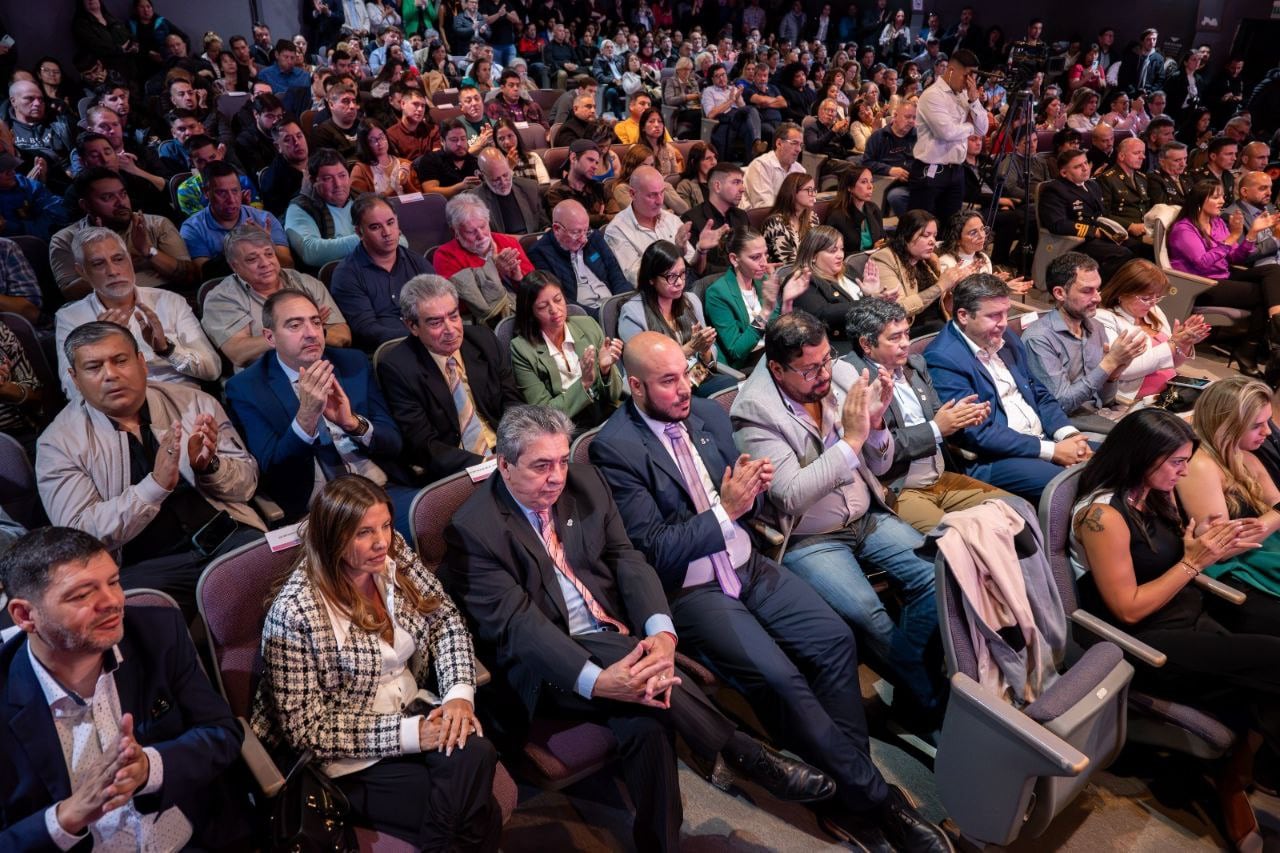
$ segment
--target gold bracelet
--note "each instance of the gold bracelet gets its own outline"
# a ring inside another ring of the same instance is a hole
[[[1178,565],[1181,565],[1191,578],[1196,577],[1199,573],[1191,563],[1184,559],[1179,561]]]

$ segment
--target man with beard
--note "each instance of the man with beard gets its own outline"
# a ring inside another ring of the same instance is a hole
[[[451,198],[460,193],[478,188],[482,183],[478,170],[477,158],[467,150],[467,130],[460,119],[451,119],[444,122],[441,127],[442,146],[440,150],[425,153],[414,162],[413,167],[423,193],[432,192]]]
[[[1046,273],[1046,283],[1057,304],[1057,310],[1048,312],[1023,333],[1022,340],[1027,350],[1032,374],[1046,387],[1077,426],[1102,434],[1110,431],[1112,421],[1089,415],[1116,405],[1117,380],[1133,361],[1147,350],[1146,336],[1138,328],[1130,329],[1108,343],[1106,332],[1095,318],[1100,299],[1101,278],[1096,261],[1082,253],[1068,252],[1053,260]],[[1177,327],[1178,342],[1189,350],[1199,329],[1207,327],[1202,318],[1196,317]],[[1152,347],[1153,353],[1165,357],[1165,368],[1172,367],[1172,355],[1168,347]]]
[[[219,848],[248,840],[243,816],[218,812],[217,805],[228,802],[222,789],[223,774],[238,757],[243,736],[225,700],[216,692],[198,664],[194,647],[180,615],[162,608],[126,608],[121,572],[104,543],[87,533],[68,527],[45,527],[21,537],[0,561],[0,580],[9,595],[8,612],[24,634],[0,648],[0,692],[23,701],[8,705],[0,718],[0,773],[12,781],[0,806],[0,847],[7,849],[70,849],[75,845],[125,841],[139,849],[154,846],[177,850],[192,839]]]
[[[462,299],[475,319],[492,324],[514,312],[514,293],[525,276],[534,268],[517,237],[491,232],[489,208],[481,199],[471,193],[463,193],[450,200],[446,208],[446,217],[455,238],[439,247],[434,258],[435,271],[452,281],[458,288]]]
[[[125,239],[139,286],[151,288],[166,287],[185,289],[195,282],[195,268],[185,244],[173,223],[165,217],[135,212],[122,178],[114,171],[102,166],[92,166],[83,170],[74,182],[73,190],[85,215],[83,219],[57,232],[50,241],[50,262],[55,280],[63,294],[70,299],[88,295],[90,287],[77,271],[72,251],[72,243],[77,234],[91,227],[106,227]]]
[[[131,199],[141,211],[163,217],[172,212],[165,179],[141,169],[132,155],[118,153],[107,136],[94,132],[84,132],[77,139],[76,148],[81,170],[90,167],[104,167],[119,174]],[[64,196],[64,205],[70,212],[77,209],[79,200],[75,193],[73,185]]]

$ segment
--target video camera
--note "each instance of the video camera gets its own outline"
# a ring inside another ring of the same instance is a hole
[[[1050,45],[1043,42],[1036,43],[1022,40],[1011,43],[1007,65],[978,76],[995,78],[1004,85],[1007,90],[1014,91],[1028,87],[1036,74],[1042,73],[1046,75],[1063,72],[1065,68],[1065,56],[1050,57]]]

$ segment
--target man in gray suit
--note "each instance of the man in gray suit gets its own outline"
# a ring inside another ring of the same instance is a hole
[[[1012,499],[1010,494],[958,472],[943,440],[966,426],[979,424],[990,415],[990,404],[976,402],[976,395],[943,403],[936,394],[922,354],[910,354],[910,319],[900,304],[879,298],[863,298],[850,309],[846,322],[848,335],[856,349],[844,358],[859,371],[891,371],[894,393],[883,416],[893,439],[893,460],[883,479],[897,496],[895,513],[924,535],[934,528],[946,512],[965,509],[997,497]]]
[[[518,235],[539,233],[549,227],[546,211],[540,198],[538,184],[532,180],[515,177],[506,156],[497,148],[489,147],[482,150],[477,159],[483,185],[473,191],[489,207],[491,230],[500,233]]]
[[[933,565],[914,554],[924,538],[890,510],[876,476],[888,473],[894,458],[894,439],[883,418],[893,396],[893,379],[886,371],[858,373],[848,362],[836,360],[824,323],[806,312],[796,311],[770,321],[765,334],[765,356],[742,386],[731,410],[738,446],[753,458],[770,458],[776,471],[767,493],[787,543],[782,563],[814,586],[835,610],[863,633],[872,649],[886,663],[902,688],[895,696],[896,711],[916,716],[921,724],[934,728],[941,710],[939,688],[924,661],[925,649],[937,632]],[[896,626],[864,574],[863,565],[885,571],[899,588],[904,600]],[[869,413],[858,418],[857,395],[867,395]]]

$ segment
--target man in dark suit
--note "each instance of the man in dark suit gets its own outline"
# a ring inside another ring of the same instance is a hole
[[[327,480],[347,472],[362,474],[386,487],[395,504],[397,529],[408,536],[408,509],[416,492],[398,463],[403,439],[374,380],[367,358],[359,351],[324,347],[324,321],[318,306],[304,293],[286,289],[275,292],[263,305],[263,335],[272,348],[227,382],[226,393],[230,413],[259,463],[261,479],[289,518],[304,515],[312,496]]]
[[[738,731],[675,666],[676,633],[659,578],[630,543],[604,478],[590,466],[569,466],[570,419],[550,407],[521,405],[508,410],[498,426],[498,472],[457,511],[445,533],[447,558],[441,574],[448,591],[464,607],[475,630],[478,654],[495,664],[495,682],[516,694],[507,702],[484,703],[490,708],[524,708],[509,733],[490,725],[489,732],[513,738],[534,716],[598,722],[609,727],[618,739],[622,772],[637,811],[633,832],[638,850],[677,850],[682,817],[672,733],[679,732],[699,759],[725,770],[723,762],[786,800],[811,801],[829,798],[835,787],[825,774],[786,758]]]
[[[496,427],[505,409],[523,401],[513,379],[507,354],[500,353],[494,334],[484,326],[462,324],[456,288],[448,280],[436,275],[422,275],[411,279],[400,293],[401,315],[411,334],[383,356],[377,375],[405,438],[406,460],[425,468],[429,481],[444,477],[491,457],[496,441]]]
[[[536,181],[515,177],[506,156],[498,148],[490,147],[482,150],[477,159],[479,172],[483,185],[471,191],[483,200],[490,210],[490,222],[491,230],[498,233],[519,235],[543,232],[548,226],[547,214],[539,194],[539,187]]]
[[[553,210],[551,230],[543,234],[528,252],[529,259],[536,268],[548,271],[570,292],[569,300],[585,310],[598,321],[601,307],[611,296],[633,290],[601,231],[591,228],[587,211],[578,200],[569,198],[559,202]]]
[[[948,511],[967,509],[993,497],[1009,497],[1005,492],[957,472],[958,466],[943,441],[964,427],[980,425],[990,414],[990,403],[977,402],[975,395],[942,403],[933,387],[923,355],[910,354],[910,319],[900,304],[875,297],[857,301],[847,317],[848,334],[856,349],[844,358],[859,372],[877,373],[882,367],[893,376],[893,396],[883,416],[893,439],[893,459],[890,467],[881,478],[897,496],[894,512],[922,533],[928,534]]]
[[[101,542],[81,530],[48,526],[24,535],[0,559],[0,581],[8,594],[7,612],[21,631],[0,649],[0,850],[90,849],[110,839],[113,849],[181,849],[191,840],[206,850],[248,842],[243,812],[228,811],[228,794],[218,781],[238,755],[243,736],[227,705],[204,676],[180,613],[156,608],[126,608],[117,565]]]
[[[1053,234],[1079,237],[1085,241],[1077,249],[1095,259],[1103,270],[1105,281],[1126,262],[1134,257],[1136,251],[1146,254],[1139,239],[1116,233],[1098,222],[1105,212],[1102,189],[1090,176],[1090,165],[1085,151],[1066,149],[1057,156],[1058,178],[1041,184],[1038,215],[1042,227]]]
[[[1057,400],[1031,373],[1027,353],[1019,337],[1008,328],[1009,288],[998,278],[988,274],[975,274],[962,279],[953,291],[954,316],[925,351],[925,358],[939,399],[959,400],[975,396],[978,402],[991,405],[991,416],[952,435],[952,442],[973,457],[967,461],[966,474],[1037,503],[1045,485],[1065,467],[1085,460],[1093,453],[1083,435],[1073,426]]]
[[[590,455],[609,483],[629,536],[658,574],[667,593],[675,626],[688,646],[725,680],[742,688],[771,731],[792,751],[829,773],[838,787],[825,823],[837,834],[874,849],[888,838],[897,849],[948,851],[943,834],[918,815],[901,793],[889,787],[871,760],[857,677],[857,655],[852,631],[812,588],[783,567],[757,553],[742,523],[757,512],[774,473],[770,460],[738,453],[728,415],[716,403],[692,397],[685,355],[677,342],[657,332],[643,332],[630,339],[624,352],[632,401],[614,412],[590,446]]]

